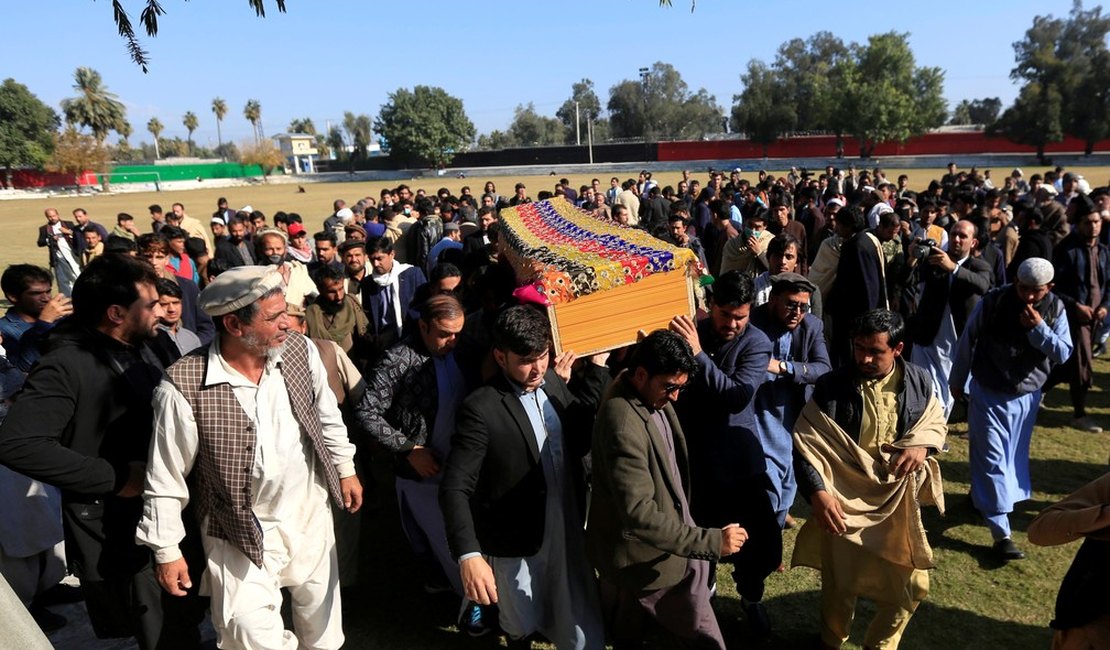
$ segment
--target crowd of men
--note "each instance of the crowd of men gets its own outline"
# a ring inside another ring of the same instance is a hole
[[[838,648],[849,636],[858,597],[876,603],[864,646],[894,649],[928,590],[933,557],[921,520],[920,505],[944,506],[938,455],[954,411],[967,411],[972,504],[993,536],[992,552],[1005,562],[1025,557],[1011,537],[1009,512],[1032,495],[1028,447],[1044,390],[1066,381],[1078,430],[1102,432],[1085,408],[1094,357],[1105,349],[1110,298],[1110,192],[1062,169],[1026,177],[1017,168],[996,188],[988,175],[955,166],[920,193],[876,170],[837,169],[744,179],[740,169],[661,188],[650,173],[574,187],[564,178],[535,199],[567,200],[597,218],[640,229],[696,254],[698,317],[683,314],[631,347],[578,359],[572,350],[555,357],[547,313],[518,290],[517,275],[498,246],[501,211],[533,200],[522,182],[506,197],[489,181],[480,193],[389,188],[351,203],[338,199],[318,229],[297,214],[231,208],[221,197],[206,227],[179,203],[149,206],[149,225],[121,212],[111,230],[77,208],[70,222],[48,208],[38,238],[50,265],[12,264],[0,280],[11,307],[0,323],[6,357],[0,362],[0,501],[12,509],[0,538],[0,570],[44,630],[66,624],[45,605],[72,596],[55,585],[67,571],[78,578],[97,637],[136,637],[141,648],[195,648],[207,612],[221,648],[339,648],[344,640],[341,601],[366,573],[359,538],[377,534],[358,513],[373,489],[372,458],[389,459],[402,530],[420,569],[411,577],[429,593],[455,593],[461,630],[476,636],[500,629],[514,648],[543,638],[562,648],[641,647],[655,628],[697,647],[726,647],[713,607],[718,563],[730,566],[751,639],[771,634],[773,613],[762,603],[767,579],[783,568],[783,530],[797,525],[790,512],[799,493],[813,509],[797,536],[792,563],[821,570],[820,647]],[[1107,630],[1110,607],[1058,620],[1062,631]],[[1078,572],[1106,571],[1106,557],[1088,553]],[[293,624],[282,618],[283,590]]]

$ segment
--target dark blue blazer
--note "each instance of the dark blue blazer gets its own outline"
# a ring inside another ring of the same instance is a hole
[[[791,344],[791,361],[794,367],[793,377],[783,376],[779,381],[790,381],[796,389],[796,397],[800,402],[792,412],[799,413],[801,407],[812,394],[813,386],[819,378],[831,370],[831,365],[826,346],[822,320],[811,314],[806,314],[799,325],[794,331]],[[773,342],[785,332],[785,328],[778,323],[771,312],[771,305],[767,303],[751,310],[750,323],[766,334],[773,348]]]
[[[729,491],[729,486],[765,473],[763,450],[757,434],[753,404],[757,389],[764,380],[771,355],[771,343],[760,329],[749,326],[733,340],[721,343],[713,332],[710,318],[698,322],[698,332],[703,351],[697,355],[698,369],[689,380],[689,386],[675,405],[683,430],[687,432],[695,518],[702,525],[710,526],[736,508],[736,495]]]
[[[1066,238],[1055,248],[1052,261],[1055,267],[1054,286],[1053,292],[1064,302],[1070,316],[1074,317],[1076,302],[1087,305],[1091,299],[1088,285],[1089,263],[1089,254],[1087,246],[1078,233],[1073,233]],[[1100,303],[1094,307],[1110,307],[1110,249],[1099,243],[1097,276],[1102,293]]]
[[[414,307],[420,307],[412,304],[417,288],[426,282],[426,277],[421,269],[415,265],[401,273],[399,279],[400,302],[402,310],[404,334],[408,334],[407,328],[420,317]],[[366,313],[370,324],[370,331],[376,336],[382,333],[380,329],[383,315],[381,309],[380,297],[383,288],[375,283],[368,273],[361,282],[362,301],[363,309]]]
[[[198,337],[202,345],[208,345],[214,337],[215,333],[214,321],[198,306],[200,289],[196,283],[189,279],[176,276],[173,278],[177,281],[182,293],[182,314],[181,318],[182,326],[194,332]]]

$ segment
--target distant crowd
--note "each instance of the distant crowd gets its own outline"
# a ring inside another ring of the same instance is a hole
[[[782,176],[734,169],[661,187],[650,172],[573,187],[565,178],[533,196],[523,182],[505,196],[489,181],[480,192],[392,188],[349,202],[337,198],[325,219],[231,207],[222,197],[207,221],[190,215],[181,202],[103,224],[85,210],[46,210],[37,243],[48,251],[47,265],[13,264],[0,277],[10,309],[0,320],[0,504],[0,572],[26,610],[8,608],[7,628],[53,631],[67,624],[50,606],[82,598],[97,637],[135,637],[142,648],[197,648],[206,613],[222,648],[341,648],[344,618],[380,559],[366,556],[366,540],[381,533],[361,505],[393,496],[417,571],[410,578],[433,598],[457,597],[459,630],[475,637],[497,631],[515,648],[543,639],[560,648],[641,648],[662,633],[697,648],[735,647],[769,637],[789,616],[763,604],[766,583],[784,565],[783,530],[801,525],[790,563],[821,571],[820,647],[837,648],[848,639],[859,597],[876,604],[863,647],[895,649],[928,589],[934,558],[921,518],[921,505],[945,507],[938,455],[953,416],[967,418],[972,501],[1003,563],[1026,557],[1011,535],[1010,512],[1033,494],[1028,451],[1043,394],[1066,383],[1076,430],[1103,433],[1086,400],[1110,332],[1110,191],[1062,168],[1028,176],[1017,168],[1000,181],[950,162],[946,174],[919,190],[876,169],[792,169]],[[555,352],[545,307],[518,290],[525,271],[511,266],[499,240],[502,212],[533,201],[564,200],[598,219],[638,229],[695,254],[696,315],[681,314],[632,346],[585,357]],[[1096,647],[1110,635],[1110,607],[1098,579],[1110,570],[1110,483],[1105,476],[1043,513],[1028,533],[1034,544],[1086,539],[1060,591],[1054,625],[1058,647]],[[713,607],[720,563],[730,566],[743,614],[742,638],[724,638]],[[392,486],[373,480],[374,458],[392,466]],[[804,525],[790,514],[799,494],[811,507]],[[67,573],[80,579],[80,594],[58,584]]]

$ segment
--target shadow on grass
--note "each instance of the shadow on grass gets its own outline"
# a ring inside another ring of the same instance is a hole
[[[912,618],[904,634],[900,648],[907,649],[1006,648],[1010,649],[1045,648],[1051,641],[1051,629],[994,619],[970,611],[934,605],[926,600]],[[776,628],[772,636],[761,644],[754,644],[747,636],[746,624],[725,618],[734,609],[739,610],[739,603],[717,603],[715,608],[729,647],[762,647],[778,649],[806,649],[815,647],[819,632],[819,592],[807,591],[769,598],[765,602]],[[875,611],[873,604],[861,599],[858,604],[848,647],[860,647]]]

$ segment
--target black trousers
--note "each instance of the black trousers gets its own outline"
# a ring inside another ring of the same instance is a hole
[[[758,602],[764,597],[764,580],[781,566],[783,549],[782,532],[769,496],[771,488],[770,478],[764,473],[749,477],[739,477],[715,488],[717,498],[711,515],[705,518],[712,521],[702,521],[695,506],[695,520],[698,525],[714,527],[737,523],[748,532],[749,538],[738,553],[724,557],[721,561],[733,565],[732,573],[739,594],[748,602]]]

